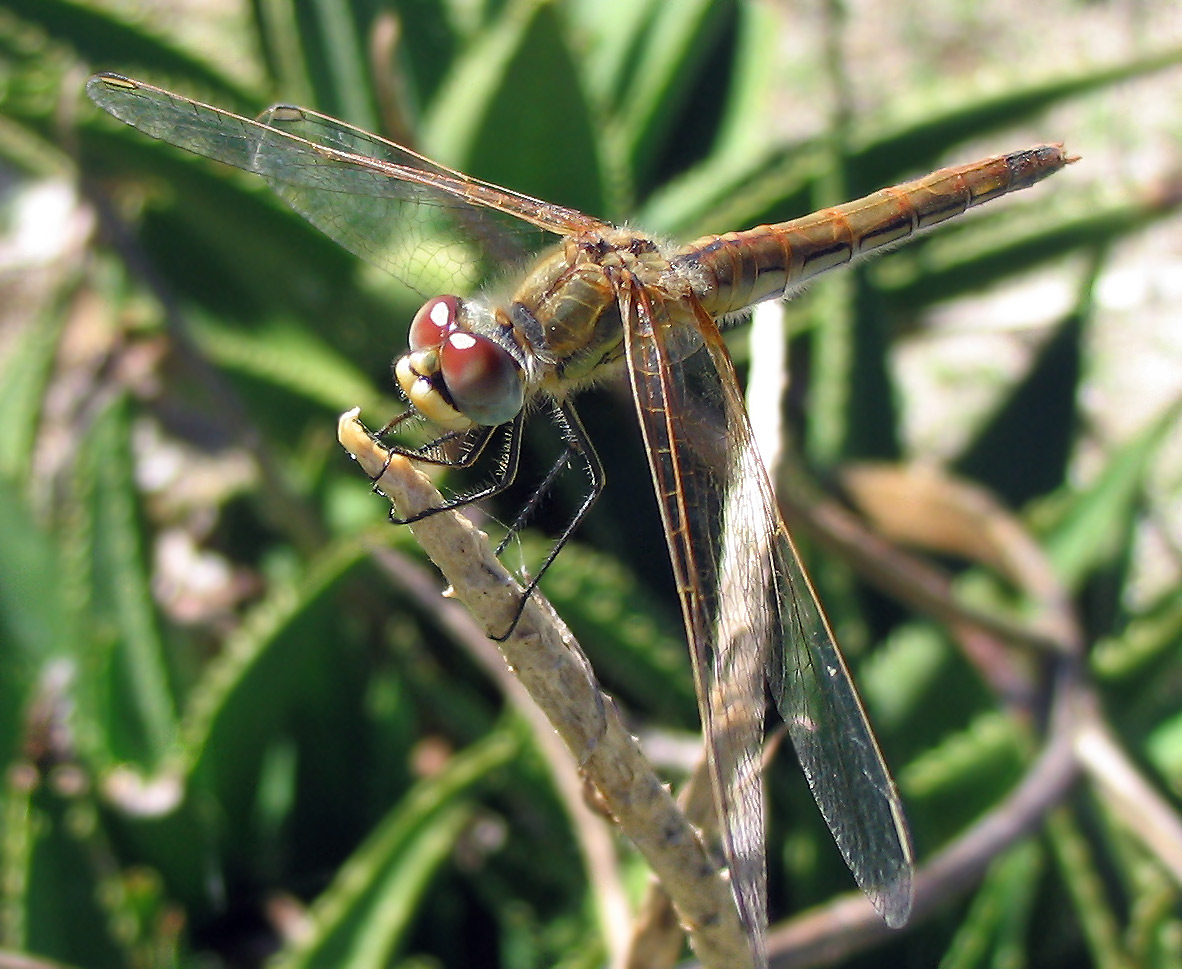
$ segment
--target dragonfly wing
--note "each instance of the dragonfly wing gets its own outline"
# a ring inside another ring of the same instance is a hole
[[[150,136],[198,154],[252,172],[254,148],[258,139],[258,125],[252,121],[214,107],[190,100],[162,89],[117,75],[99,74],[91,77],[86,84],[87,95],[98,106],[118,119]]]
[[[478,208],[429,186],[399,180],[386,173],[332,156],[316,156],[315,167],[299,179],[292,178],[290,143],[276,131],[260,138],[255,170],[265,178],[272,190],[299,214],[347,250],[383,270],[425,297],[440,293],[468,294],[510,266],[522,263],[554,242],[556,236],[497,210]]]
[[[274,128],[294,137],[351,156],[354,162],[372,160],[417,173],[425,185],[435,186],[469,204],[495,209],[552,233],[563,235],[604,227],[606,223],[573,209],[548,202],[478,179],[442,165],[410,149],[342,121],[306,108],[278,104],[263,112],[257,119],[258,124]]]
[[[748,927],[762,931],[765,916],[762,799],[759,766],[766,682],[785,721],[818,806],[857,881],[889,924],[902,925],[910,910],[913,861],[900,801],[836,642],[784,524],[754,440],[731,360],[714,321],[692,300],[693,319],[671,321],[638,290],[625,296],[630,373],[683,609],[728,858],[741,915]],[[701,349],[679,359],[685,326],[702,336]]]
[[[902,805],[846,665],[788,533],[777,512],[775,552],[780,628],[769,664],[769,684],[779,712],[784,719],[812,793],[838,847],[857,882],[889,927],[898,928],[907,923],[912,903],[913,856]]]
[[[641,424],[685,622],[723,847],[740,916],[753,942],[757,965],[765,965],[763,938],[767,920],[763,801],[760,758],[764,723],[766,658],[777,623],[769,589],[773,580],[766,519],[766,478],[749,447],[736,447],[727,439],[729,409],[723,383],[736,380],[731,369],[719,370],[701,340],[691,340],[665,317],[663,305],[650,301],[644,289],[621,292],[621,308],[634,401]]]
[[[113,75],[97,75],[88,81],[87,94],[104,110],[145,133],[198,154],[261,175],[280,196],[336,242],[417,290],[469,292],[504,266],[539,252],[561,235],[603,224],[587,216],[464,176],[399,145],[306,109],[278,105],[253,121],[147,84]]]
[[[520,265],[556,240],[557,236],[604,225],[589,216],[498,187],[444,167],[397,144],[308,109],[277,105],[262,114],[258,122],[281,133],[330,150],[317,156],[314,168],[292,177],[289,137],[267,137],[260,142],[255,166],[277,194],[314,225],[349,250],[427,294],[442,292],[468,292],[506,267]]]

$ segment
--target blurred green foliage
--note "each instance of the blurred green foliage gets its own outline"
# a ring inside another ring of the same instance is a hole
[[[0,160],[9,184],[76,173],[97,231],[62,225],[66,248],[49,273],[0,266],[5,310],[0,409],[0,950],[87,969],[275,964],[306,967],[603,965],[606,951],[569,819],[531,737],[433,607],[370,562],[375,544],[410,559],[418,553],[334,442],[334,415],[358,403],[374,422],[398,411],[387,370],[420,297],[369,271],[285,209],[260,183],[119,127],[81,98],[88,70],[116,70],[249,115],[276,99],[305,102],[369,129],[407,138],[448,165],[553,201],[681,237],[779,219],[928,170],[964,141],[997,135],[1059,104],[1102,97],[1118,83],[1180,62],[1178,51],[1021,85],[892,126],[836,115],[831,130],[784,145],[770,138],[780,14],[768,5],[687,0],[441,1],[257,0],[242,6],[239,70],[214,67],[184,37],[82,0],[8,0],[0,9]],[[793,424],[824,471],[856,457],[904,459],[891,345],[924,323],[929,306],[1076,254],[1093,262],[1074,307],[954,465],[1028,516],[1081,616],[1111,721],[1127,748],[1177,789],[1182,777],[1182,595],[1175,589],[1133,610],[1127,592],[1135,537],[1145,509],[1144,470],[1175,423],[1174,412],[1110,455],[1087,489],[1069,471],[1084,434],[1078,412],[1095,278],[1109,247],[1172,211],[1172,202],[1137,197],[1050,207],[1047,198],[1074,192],[1058,179],[1018,205],[980,214],[891,258],[792,304],[794,365]],[[1048,829],[998,858],[977,892],[889,942],[874,964],[1113,966],[1179,965],[1178,886],[1086,791]],[[818,575],[908,803],[921,862],[1003,797],[1031,762],[1030,727],[1005,714],[946,628],[868,593],[830,563]],[[560,556],[543,588],[576,631],[607,689],[644,726],[692,732],[697,714],[664,552],[630,404],[617,388],[601,388],[584,410],[592,437],[605,443],[612,485],[574,545]],[[771,770],[771,912],[781,916],[849,889],[848,876],[790,765]],[[544,466],[554,445],[541,426],[528,445],[526,478]],[[559,522],[577,498],[575,481],[538,524]],[[511,521],[513,496],[490,514]],[[1022,603],[993,588],[1016,616]]]

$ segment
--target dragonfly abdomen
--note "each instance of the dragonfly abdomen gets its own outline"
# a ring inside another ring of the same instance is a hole
[[[781,298],[819,274],[946,221],[979,204],[1034,184],[1076,159],[1057,145],[1045,145],[960,166],[945,168],[914,181],[878,191],[866,197],[787,222],[703,238],[684,248],[674,259],[693,265],[698,281],[697,294],[707,312],[714,316],[736,312],[766,299]]]

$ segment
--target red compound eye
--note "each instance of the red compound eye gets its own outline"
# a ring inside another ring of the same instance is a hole
[[[455,296],[445,295],[431,299],[418,310],[410,326],[408,339],[411,351],[440,346],[457,319],[459,299]]]
[[[523,384],[520,367],[507,351],[485,336],[464,332],[447,334],[441,349],[441,372],[448,392],[459,411],[479,425],[494,426],[513,420],[523,405]]]

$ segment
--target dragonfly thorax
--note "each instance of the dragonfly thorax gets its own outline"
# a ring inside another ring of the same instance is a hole
[[[691,291],[690,279],[670,262],[665,245],[631,230],[612,228],[572,235],[540,259],[514,293],[508,312],[519,338],[535,361],[537,386],[558,399],[620,368],[624,355],[624,322],[621,315],[621,297],[624,292],[644,289],[652,303],[675,304]]]

